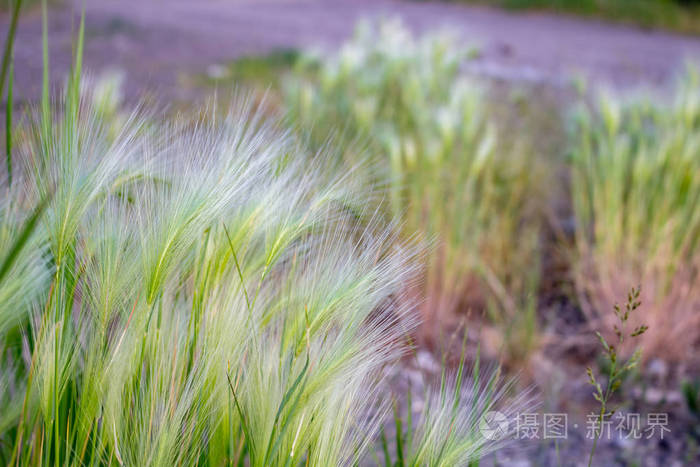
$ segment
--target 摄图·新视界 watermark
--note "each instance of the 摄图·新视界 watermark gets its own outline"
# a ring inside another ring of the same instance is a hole
[[[510,420],[502,413],[494,411],[486,414],[480,425],[481,434],[491,440],[509,433],[515,439],[544,439],[567,439],[571,430],[585,429],[585,437],[592,440],[596,438],[611,439],[664,439],[665,434],[670,433],[668,413],[649,413],[645,414],[628,412],[617,412],[611,415],[606,415],[601,421],[599,413],[592,413],[587,416],[584,427],[577,423],[571,423],[567,413],[519,413]]]

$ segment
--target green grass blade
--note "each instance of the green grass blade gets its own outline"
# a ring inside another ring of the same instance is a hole
[[[396,431],[396,445],[397,460],[396,465],[400,467],[404,467],[404,460],[403,425],[402,420],[398,412],[398,405],[396,401],[394,401],[394,419]]]
[[[412,440],[413,434],[412,430],[413,426],[413,422],[412,415],[413,410],[412,391],[409,383],[407,394],[407,419],[406,423],[407,425],[406,430],[407,430],[405,438],[404,451],[410,455],[412,448]]]
[[[380,439],[382,447],[382,450],[384,458],[384,463],[385,467],[391,467],[391,463],[387,439],[385,431],[382,425],[380,432]]]
[[[307,353],[306,361],[304,366],[302,370],[295,380],[292,385],[289,389],[285,394],[276,414],[276,421],[280,419],[281,414],[289,400],[294,393],[304,377],[308,369],[310,361]]]
[[[284,395],[277,412],[274,425],[276,427],[283,411],[301,383],[308,371],[310,360],[308,354],[307,355],[305,365],[300,373],[295,380],[292,385]],[[271,437],[269,441],[264,464],[268,466],[269,459],[274,458],[284,434],[289,426],[289,422],[287,421],[278,432],[273,446],[272,442],[273,438]],[[296,396],[294,402],[291,407],[290,413],[293,413],[294,409],[298,402],[301,395],[301,391]]]
[[[76,122],[78,117],[78,110],[80,102],[80,87],[82,72],[84,41],[85,13],[84,7],[81,16],[79,30],[74,53],[74,60],[73,69],[71,70],[68,95],[68,107],[71,113],[70,117],[74,123]],[[70,128],[68,131],[72,131]]]
[[[241,285],[246,303],[249,313],[252,313],[251,306],[245,285],[244,279],[237,256],[229,233],[225,224],[224,229],[232,254],[236,268],[238,274],[241,282]]]
[[[456,377],[456,384],[454,398],[453,413],[453,417],[456,417],[459,404],[460,396],[462,388],[463,380],[464,369],[466,360],[466,353],[468,332],[465,328],[462,344],[462,347],[460,357],[458,369]]]
[[[5,127],[6,135],[6,161],[8,177],[8,185],[11,186],[13,177],[12,162],[12,121],[13,99],[13,64],[11,64],[9,74],[6,107],[6,123]]]
[[[42,80],[41,115],[41,124],[42,142],[44,146],[45,157],[48,152],[48,147],[50,139],[51,118],[50,105],[50,66],[49,57],[48,34],[48,16],[46,0],[42,0]]]
[[[2,281],[13,265],[19,254],[24,247],[34,231],[36,229],[38,222],[46,208],[49,200],[45,198],[37,205],[32,214],[25,222],[24,226],[17,238],[11,246],[7,255],[0,266],[0,281]]]
[[[13,47],[19,15],[20,10],[21,8],[22,0],[16,0],[14,7],[12,11],[12,15],[3,53],[2,62],[2,67],[0,71],[0,95],[4,92],[5,83],[10,65]]]
[[[255,447],[254,440],[251,435],[251,432],[244,414],[239,403],[239,401],[229,375],[227,371],[227,380],[233,396],[235,405],[240,418],[241,418],[241,425],[243,429],[246,439],[250,446],[250,455],[251,465],[254,464],[255,452]]]

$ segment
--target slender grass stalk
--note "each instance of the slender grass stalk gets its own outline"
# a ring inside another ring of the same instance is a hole
[[[13,172],[12,171],[12,133],[13,129],[12,120],[12,115],[14,99],[13,92],[13,65],[10,63],[6,110],[6,120],[5,131],[6,143],[5,147],[6,157],[6,162],[8,181],[8,186],[12,185]]]
[[[39,202],[31,216],[26,221],[23,227],[14,242],[7,251],[5,256],[0,264],[0,282],[3,281],[27,243],[33,234],[43,213],[46,208],[48,199],[44,199]]]
[[[50,70],[49,51],[48,28],[48,15],[47,0],[42,0],[42,84],[42,90],[40,107],[41,111],[40,128],[44,143],[42,155],[47,154],[49,149],[50,139],[49,140],[50,132],[51,117],[50,100]]]
[[[2,58],[2,65],[0,71],[0,95],[4,95],[6,78],[8,83],[8,87],[6,109],[6,118],[5,133],[6,143],[5,147],[6,153],[6,162],[8,178],[8,185],[12,185],[12,156],[11,152],[12,148],[12,113],[14,101],[13,90],[13,48],[22,0],[17,0],[12,4],[11,13],[11,18]],[[7,78],[9,73],[9,79]]]
[[[614,345],[609,344],[600,333],[596,333],[603,349],[602,353],[608,365],[608,370],[606,375],[605,391],[598,381],[590,367],[587,370],[589,384],[594,388],[594,397],[600,406],[593,435],[593,442],[588,460],[588,467],[592,466],[598,442],[602,434],[602,429],[605,417],[611,417],[616,410],[610,408],[612,396],[620,387],[625,378],[638,364],[641,357],[641,348],[637,348],[632,356],[627,361],[618,359],[617,349],[621,348],[625,338],[636,339],[645,333],[649,328],[645,325],[640,325],[628,334],[625,326],[631,315],[635,313],[641,304],[639,300],[640,288],[633,289],[629,292],[627,302],[623,311],[617,303],[613,309],[618,322],[613,328],[618,342]]]
[[[0,68],[0,94],[4,94],[5,84],[12,59],[12,54],[17,25],[22,4],[22,0],[15,0],[11,12],[11,17],[2,57],[2,60]]]

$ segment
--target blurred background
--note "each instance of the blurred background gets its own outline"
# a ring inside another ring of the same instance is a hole
[[[631,358],[636,347],[643,348],[639,363],[620,383],[615,401],[622,413],[640,415],[639,438],[628,420],[613,421],[613,435],[601,439],[597,465],[697,465],[700,460],[700,279],[700,74],[693,62],[700,57],[700,2],[689,0],[455,0],[451,1],[327,0],[51,0],[48,26],[52,82],[63,83],[73,58],[73,42],[84,7],[86,18],[84,65],[96,86],[105,113],[122,119],[121,109],[136,105],[154,116],[195,113],[205,105],[224,109],[235,93],[249,93],[272,115],[280,116],[294,133],[318,150],[332,146],[338,171],[361,165],[360,183],[383,187],[376,206],[388,219],[398,219],[405,238],[415,236],[432,246],[424,258],[424,279],[415,291],[423,323],[416,337],[417,350],[395,377],[397,385],[409,384],[414,371],[439,371],[440,359],[458,360],[463,335],[471,362],[478,358],[519,378],[522,388],[532,387],[543,402],[538,415],[540,433],[489,461],[501,465],[579,465],[590,450],[586,416],[597,408],[585,368],[604,374],[608,371],[595,330],[609,342],[617,339],[620,316],[613,306],[636,301],[627,294],[640,285],[639,301],[627,323],[629,333],[648,325],[648,331],[619,345],[619,358]],[[28,1],[20,19],[14,53],[14,89],[16,112],[40,99],[42,68],[42,20],[39,2]],[[543,435],[546,413],[568,414],[567,436],[557,440]],[[653,431],[656,413],[669,431]],[[3,35],[10,24],[6,9],[0,15]]]

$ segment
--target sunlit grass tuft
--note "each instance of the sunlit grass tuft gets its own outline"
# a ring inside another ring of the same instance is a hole
[[[582,303],[590,316],[596,317],[612,307],[616,296],[624,296],[626,288],[641,283],[644,306],[635,325],[646,324],[650,329],[642,338],[646,354],[673,359],[685,358],[688,349],[697,343],[700,297],[697,287],[700,256],[700,100],[697,70],[690,68],[681,81],[669,104],[661,104],[651,98],[635,97],[626,100],[609,94],[601,97],[595,110],[582,109],[577,115],[574,137],[572,194],[575,213],[579,223],[576,240],[578,256],[577,283]]]
[[[419,233],[425,241],[436,243],[427,260],[424,311],[428,334],[435,334],[458,311],[486,311],[499,325],[512,326],[512,333],[532,331],[528,338],[519,340],[508,353],[523,356],[524,348],[534,345],[536,292],[539,282],[539,198],[534,187],[539,174],[530,152],[524,151],[512,137],[500,134],[485,107],[485,88],[463,76],[459,68],[472,51],[459,46],[451,34],[434,34],[415,39],[398,21],[387,21],[377,25],[366,23],[360,25],[355,36],[334,55],[305,55],[300,58],[294,77],[286,83],[285,94],[292,121],[314,144],[323,145],[332,133],[342,146],[336,152],[338,167],[351,166],[369,153],[377,156],[378,163],[365,173],[366,184],[372,185],[378,181],[386,183],[385,213],[402,220],[404,233]]]
[[[8,274],[0,282],[0,382],[3,411],[0,417],[0,457],[6,464],[165,465],[192,464],[301,465],[348,465],[367,459],[387,414],[390,389],[383,377],[387,366],[395,365],[407,349],[407,336],[418,321],[406,292],[418,278],[420,247],[400,237],[351,186],[352,171],[332,178],[318,168],[325,165],[320,154],[310,157],[290,134],[261,116],[249,100],[238,97],[225,121],[213,117],[194,126],[189,122],[146,122],[141,116],[119,113],[117,125],[106,119],[104,108],[84,85],[84,96],[68,91],[60,108],[41,107],[32,127],[17,144],[16,177],[0,218],[0,243],[13,246],[37,205],[44,206]],[[460,404],[454,420],[479,419],[484,410]],[[479,442],[478,433],[458,431],[464,442]],[[482,451],[462,451],[458,459],[477,459]]]

